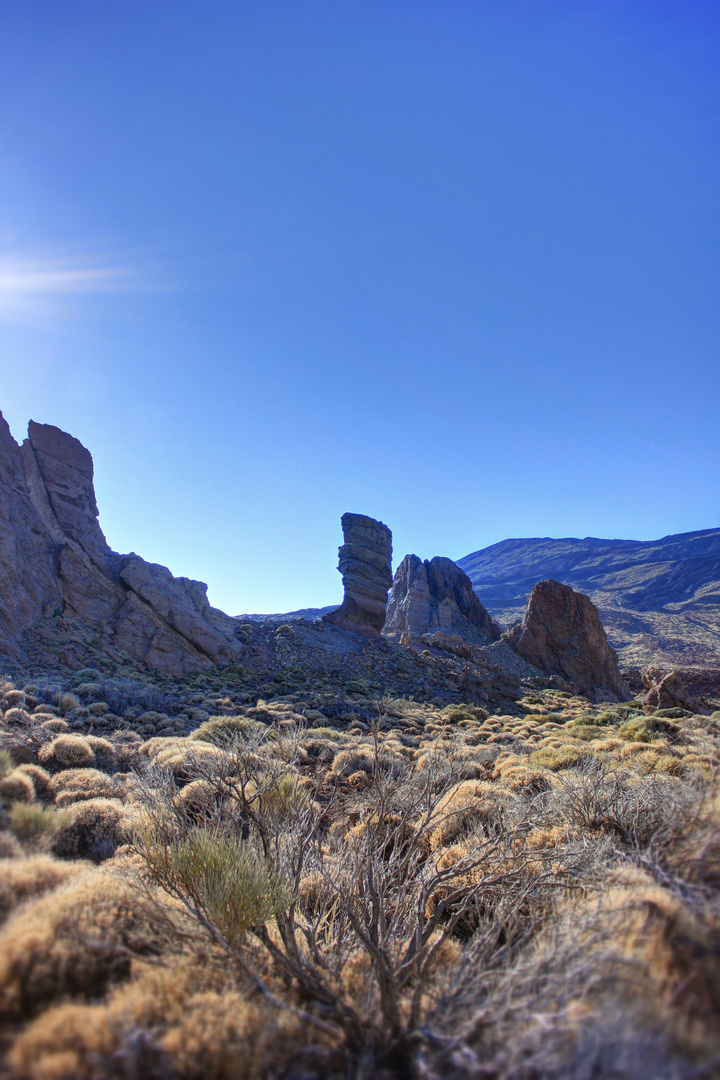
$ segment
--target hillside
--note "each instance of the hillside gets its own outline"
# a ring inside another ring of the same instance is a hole
[[[655,541],[610,540],[594,538],[545,538],[509,539],[456,560],[471,579],[475,590],[491,614],[507,624],[520,617],[532,586],[540,579],[553,578],[589,595],[600,610],[606,630],[624,666],[637,666],[651,662],[664,666],[720,666],[720,528],[667,536]]]

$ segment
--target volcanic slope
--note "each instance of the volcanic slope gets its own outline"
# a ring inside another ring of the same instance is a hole
[[[529,594],[535,582],[551,577],[589,595],[600,611],[609,639],[625,668],[653,663],[663,666],[720,667],[720,528],[667,536],[655,541],[612,540],[593,538],[545,538],[509,539],[456,560],[471,579],[476,592],[494,617],[509,624],[521,617]]]

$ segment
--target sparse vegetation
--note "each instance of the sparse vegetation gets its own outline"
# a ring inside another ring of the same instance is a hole
[[[168,1076],[204,1078],[317,1077],[529,1077],[710,1075],[718,1058],[720,881],[720,733],[707,716],[670,716],[626,705],[598,707],[559,691],[535,691],[501,714],[464,702],[440,706],[406,697],[370,698],[367,682],[345,680],[348,697],[304,699],[297,694],[239,705],[231,692],[202,676],[172,690],[194,727],[149,708],[96,733],[92,726],[114,714],[104,707],[74,719],[84,730],[58,730],[43,711],[16,719],[19,699],[9,683],[4,687],[0,791],[5,807],[0,829],[0,1015],[8,1025],[8,1069],[22,1080]],[[95,671],[75,681],[77,698],[107,697]]]

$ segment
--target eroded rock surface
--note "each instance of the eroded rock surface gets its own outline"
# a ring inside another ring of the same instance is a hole
[[[664,673],[656,667],[650,666],[642,671],[643,692],[640,696],[640,700],[644,705],[662,709],[669,708],[679,708],[688,710],[692,712],[701,712],[708,711],[708,703],[694,693],[686,678],[681,673],[674,671]]]
[[[93,462],[89,451],[76,439],[54,426],[30,422],[28,439],[19,447],[0,413],[0,653],[14,660],[23,657],[22,635],[42,619],[61,617],[100,629],[115,649],[172,675],[229,661],[239,656],[242,647],[236,636],[237,622],[208,604],[204,583],[175,577],[164,567],[146,562],[135,554],[119,555],[111,550],[100,527],[93,481]]]
[[[392,584],[391,560],[392,556],[392,533],[384,523],[360,514],[346,513],[341,518],[344,543],[339,549],[339,570],[342,576],[344,589],[343,603],[339,608],[323,617],[324,622],[367,634],[380,635],[385,619],[388,592]]]
[[[398,642],[406,635],[409,640],[417,640],[428,634],[439,632],[458,635],[470,643],[485,645],[500,638],[501,628],[491,617],[474,592],[469,577],[451,559],[437,556],[430,560],[420,560],[417,555],[406,555],[396,570],[388,603],[383,635]]]
[[[541,671],[561,676],[593,701],[625,701],[631,696],[619,673],[616,653],[609,644],[597,609],[587,596],[574,591],[570,586],[548,579],[535,585],[528,600],[516,646],[518,654]]]

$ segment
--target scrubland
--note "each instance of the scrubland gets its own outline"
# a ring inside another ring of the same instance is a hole
[[[169,692],[123,713],[122,686],[97,701],[97,693],[49,689],[0,684],[0,1017],[5,1074],[29,1080],[312,1077],[711,1077],[720,1072],[720,717],[623,705],[591,705],[566,693],[538,689],[494,714],[469,704],[436,705],[407,698],[354,697],[327,714],[297,694],[251,705],[227,691],[201,691],[182,713]]]

